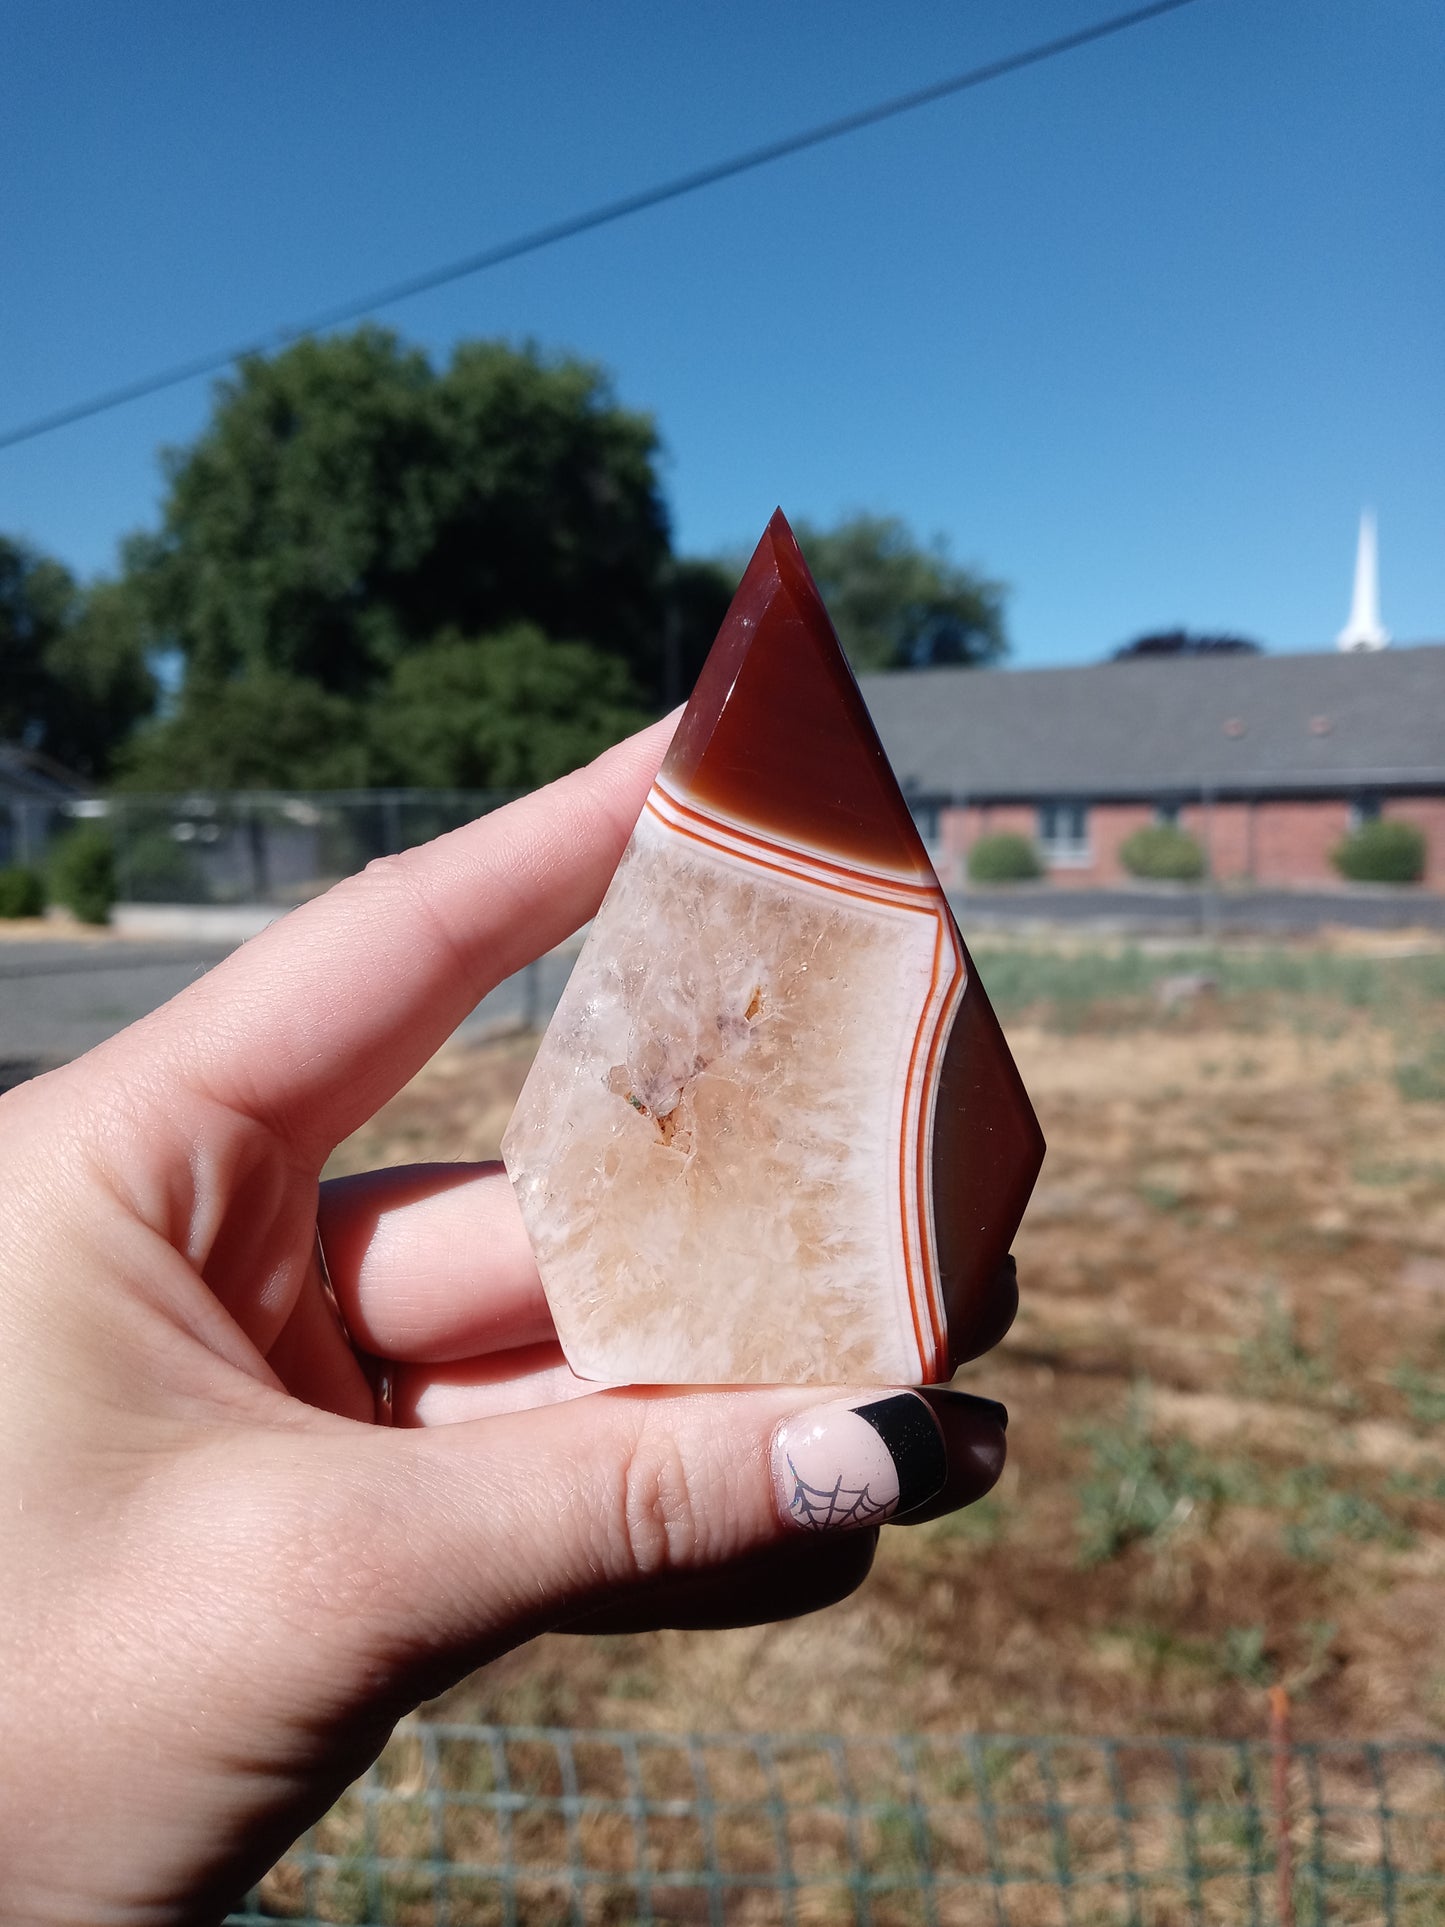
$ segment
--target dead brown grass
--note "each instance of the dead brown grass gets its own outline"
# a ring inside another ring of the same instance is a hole
[[[1011,1338],[963,1377],[1011,1406],[1010,1464],[999,1492],[974,1511],[923,1528],[886,1530],[874,1575],[855,1599],[804,1622],[728,1634],[545,1638],[457,1688],[443,1704],[450,1717],[676,1730],[996,1731],[1254,1736],[1262,1732],[1266,1686],[1288,1684],[1300,1737],[1438,1735],[1445,1714],[1445,1100],[1406,1094],[1396,1071],[1439,1008],[1402,1013],[1387,993],[1360,1003],[1225,989],[1169,1012],[1144,995],[1020,1010],[1007,1028],[1051,1145],[1043,1179],[1017,1246],[1024,1305]],[[338,1156],[337,1167],[494,1154],[529,1057],[526,1040],[444,1053]]]

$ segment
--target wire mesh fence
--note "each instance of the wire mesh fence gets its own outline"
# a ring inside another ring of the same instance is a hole
[[[1046,1927],[1322,1924],[1416,1927],[1445,1923],[1445,1743],[1343,1743],[1276,1747],[1248,1742],[1077,1739],[974,1735],[944,1738],[671,1734],[405,1722],[374,1767],[252,1893],[229,1927],[284,1920],[383,1927],[479,1927],[696,1922],[715,1927],[866,1923],[868,1927]]]
[[[287,906],[306,899],[379,857],[406,849],[468,822],[508,799],[514,792],[463,790],[360,790],[325,792],[251,792],[113,796],[71,806],[70,814],[104,818],[114,846],[118,895],[125,902],[207,904],[247,903]],[[50,827],[52,834],[68,820],[63,812]]]

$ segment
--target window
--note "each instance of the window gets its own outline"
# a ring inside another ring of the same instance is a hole
[[[940,836],[940,808],[936,803],[915,801],[910,804],[910,811],[921,838],[930,851],[938,847]]]
[[[1352,832],[1379,819],[1382,812],[1381,798],[1377,795],[1363,794],[1351,799],[1349,814],[1349,827]]]
[[[1088,805],[1078,802],[1040,804],[1038,812],[1038,837],[1045,863],[1052,867],[1087,867],[1091,860],[1088,836]]]
[[[1156,803],[1155,810],[1155,821],[1160,824],[1178,828],[1182,804],[1177,800],[1167,800]]]

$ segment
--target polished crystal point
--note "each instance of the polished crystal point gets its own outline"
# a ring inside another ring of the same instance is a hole
[[[987,1340],[990,1279],[1008,1249],[1042,1159],[1043,1142],[1029,1102],[808,569],[780,511],[754,554],[525,1084],[502,1147],[566,1357],[582,1377],[625,1383],[930,1383]]]

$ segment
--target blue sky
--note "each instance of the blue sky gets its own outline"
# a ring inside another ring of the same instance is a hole
[[[1399,639],[1445,639],[1445,11],[1436,0],[1198,0],[1179,14],[390,311],[379,318],[441,355],[464,334],[528,338],[604,362],[625,401],[656,414],[678,547],[693,554],[751,543],[774,506],[823,522],[858,507],[897,513],[1009,587],[1008,622],[1018,664],[1089,660],[1142,629],[1178,622],[1247,632],[1280,650],[1327,646],[1346,617],[1358,510],[1378,510],[1384,619]],[[0,148],[0,428],[566,214],[1103,17],[1120,0],[977,0],[878,7],[847,0],[730,0],[730,5],[373,3],[8,0]],[[0,531],[24,535],[89,574],[112,566],[118,537],[156,517],[159,446],[193,437],[207,416],[208,384],[199,382],[0,454]]]

